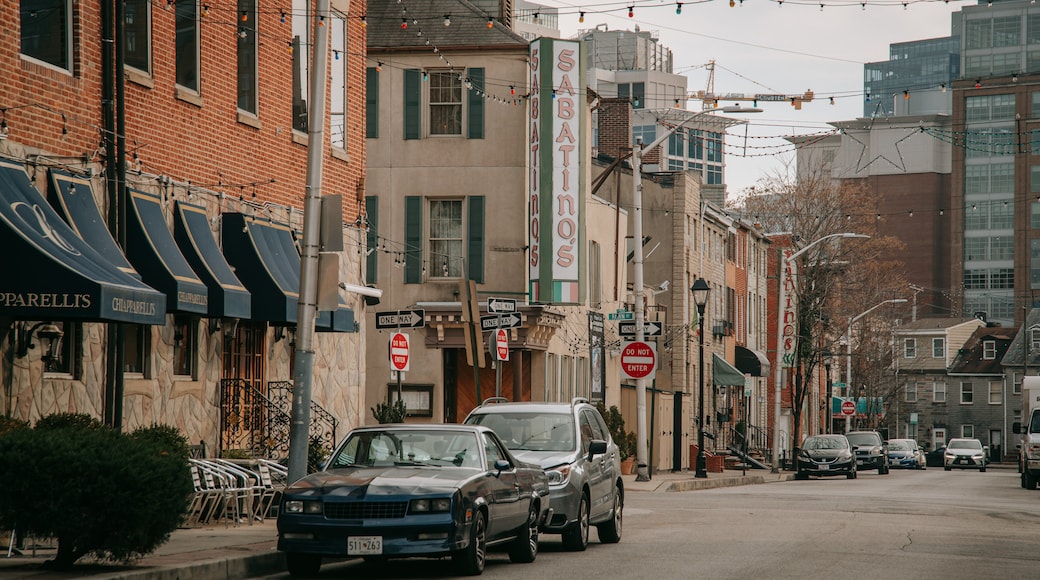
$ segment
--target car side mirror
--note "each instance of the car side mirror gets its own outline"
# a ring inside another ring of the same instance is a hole
[[[859,447],[858,445],[854,445],[851,447],[853,451],[855,451],[859,449]]]
[[[1016,421],[1012,423],[1012,432],[1015,434],[1021,434],[1022,432],[1022,428],[1021,423]]]
[[[603,440],[591,440],[589,448],[589,460],[592,460],[593,456],[597,454],[605,454],[607,450],[607,442]]]
[[[509,461],[504,459],[499,459],[494,462],[494,467],[496,471],[496,478],[502,471],[511,469],[511,465]]]

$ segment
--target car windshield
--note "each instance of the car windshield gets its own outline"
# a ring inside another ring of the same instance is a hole
[[[845,439],[834,437],[808,437],[803,444],[803,449],[812,450],[835,449],[849,449]]]
[[[982,449],[981,443],[977,440],[951,440],[947,448],[954,449]]]
[[[475,433],[469,431],[397,429],[389,428],[377,430],[368,430],[351,433],[328,463],[328,469],[361,466],[372,467],[385,467],[398,465],[452,466],[477,468],[481,466],[478,440]]]
[[[467,419],[467,423],[483,425],[495,431],[507,448],[516,451],[562,452],[575,450],[577,443],[575,438],[574,416],[570,413],[495,412],[474,414]]]
[[[907,451],[912,450],[910,446],[907,442],[901,441],[889,441],[888,448],[891,451]]]
[[[851,433],[846,436],[847,438],[852,445],[861,446],[874,446],[881,445],[881,441],[877,435],[872,433]]]

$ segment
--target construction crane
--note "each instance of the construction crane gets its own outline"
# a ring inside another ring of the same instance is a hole
[[[748,101],[753,102],[753,106],[757,106],[757,102],[789,102],[796,110],[800,110],[803,103],[813,101],[814,95],[813,90],[808,90],[801,95],[792,94],[760,93],[753,94],[739,93],[731,93],[719,94],[714,91],[715,60],[711,60],[705,65],[708,71],[708,81],[706,90],[699,90],[688,94],[687,100],[701,100],[703,110],[710,110],[718,108],[720,101]]]

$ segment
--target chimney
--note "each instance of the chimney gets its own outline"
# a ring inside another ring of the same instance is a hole
[[[600,153],[616,158],[628,153],[632,145],[632,108],[630,98],[602,98],[598,110],[598,146]]]

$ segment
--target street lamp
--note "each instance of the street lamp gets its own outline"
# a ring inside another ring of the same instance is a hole
[[[633,259],[634,320],[636,332],[635,341],[642,343],[645,339],[643,293],[643,270],[642,195],[641,170],[643,150],[650,151],[659,146],[675,132],[692,121],[715,112],[761,112],[761,109],[753,109],[734,107],[725,107],[720,109],[699,112],[690,115],[665,130],[662,135],[645,147],[639,139],[632,147],[633,196],[633,211],[632,215],[634,248]],[[640,377],[636,382],[637,412],[637,481],[650,481],[647,456],[646,379]],[[671,115],[684,110],[668,109],[664,114]]]
[[[850,319],[847,326],[846,339],[846,351],[847,355],[846,368],[846,395],[851,394],[852,381],[851,376],[852,368],[851,337],[852,327],[854,323],[876,309],[886,304],[893,303],[906,303],[907,299],[890,299],[881,302],[857,315]],[[851,423],[851,417],[846,414],[846,432],[850,431]],[[865,387],[861,387],[865,391]]]
[[[704,447],[704,321],[705,305],[711,288],[703,278],[698,278],[691,288],[698,314],[699,344],[699,366],[698,415],[698,431],[697,435],[698,445],[698,450],[696,458],[695,478],[707,478]]]
[[[788,256],[781,251],[778,276],[777,328],[776,345],[776,360],[774,378],[775,395],[774,408],[774,424],[772,472],[777,474],[780,470],[779,456],[780,450],[780,419],[784,361],[783,358],[785,326],[789,326],[791,330],[790,334],[793,338],[795,334],[796,315],[792,315],[791,321],[785,320],[786,315],[784,311],[787,299],[787,283],[794,284],[793,276],[788,280],[787,274],[788,264],[814,246],[829,239],[838,238],[869,238],[869,235],[845,232],[826,235],[810,243],[800,250]]]

